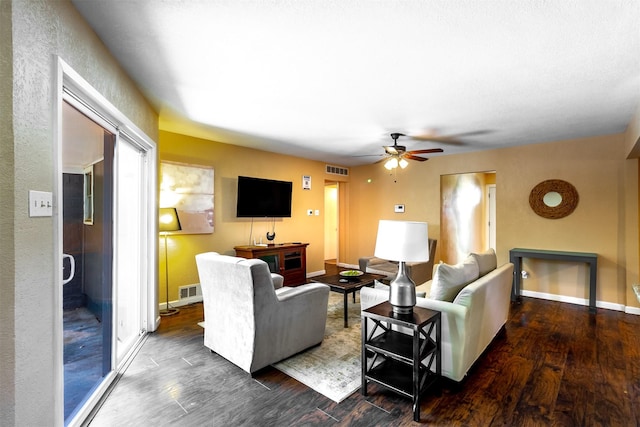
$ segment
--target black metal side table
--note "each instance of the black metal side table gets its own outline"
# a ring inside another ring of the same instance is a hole
[[[441,312],[414,306],[413,313],[405,315],[400,315],[393,313],[391,304],[387,301],[362,311],[362,395],[367,396],[367,381],[372,381],[401,395],[413,399],[413,420],[420,421],[420,398],[429,387],[437,386],[441,375]],[[392,329],[392,325],[402,326],[413,331],[410,335]],[[375,323],[369,332],[366,319],[370,319]],[[371,352],[374,356],[368,360],[366,353]],[[378,335],[379,327],[382,333]]]

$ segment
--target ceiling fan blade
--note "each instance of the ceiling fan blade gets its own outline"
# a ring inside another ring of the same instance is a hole
[[[443,137],[435,136],[415,136],[411,138],[418,141],[435,142],[456,145],[464,145],[465,143],[459,140],[455,139],[451,137],[441,136]]]
[[[429,159],[427,158],[421,157],[410,154],[406,154],[402,157],[409,159],[419,161],[421,162],[426,161]]]
[[[406,153],[414,155],[417,154],[438,153],[443,152],[443,149],[439,148],[436,148],[432,149],[412,150],[408,152]]]
[[[489,130],[478,130],[476,131],[465,132],[454,134],[448,135],[444,135],[428,134],[411,136],[410,138],[420,141],[428,141],[460,145],[465,145],[466,143],[459,139],[467,137],[487,134],[493,132]]]

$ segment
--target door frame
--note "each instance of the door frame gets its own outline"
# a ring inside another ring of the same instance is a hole
[[[54,310],[56,321],[52,326],[52,334],[54,342],[54,383],[56,391],[54,398],[54,403],[57,425],[64,425],[64,401],[63,312],[62,305],[63,295],[62,274],[63,270],[62,261],[63,246],[62,187],[63,166],[62,157],[62,106],[64,101],[76,107],[80,106],[83,113],[106,129],[114,129],[116,138],[121,134],[134,141],[145,151],[148,159],[145,172],[147,179],[145,190],[149,196],[146,205],[146,212],[151,213],[157,212],[157,161],[158,155],[156,143],[143,132],[130,120],[94,88],[61,58],[56,56],[55,63],[52,119],[53,134],[53,239],[54,269],[59,272],[54,279]],[[146,252],[146,263],[144,267],[148,279],[142,300],[143,305],[143,329],[150,331],[156,330],[160,322],[157,300],[157,274],[158,266],[157,243],[157,214],[149,215],[142,243]],[[70,425],[82,423],[117,376],[118,370],[127,364],[122,362],[118,367],[112,350],[112,370],[95,389],[93,394],[77,412]]]
[[[485,186],[486,200],[487,200],[486,207],[486,249],[491,248],[495,250],[497,245],[496,236],[496,227],[497,223],[496,214],[496,184],[489,184]]]

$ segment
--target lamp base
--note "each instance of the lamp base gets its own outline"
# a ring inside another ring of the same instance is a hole
[[[406,273],[406,268],[405,263],[401,261],[399,264],[398,275],[390,284],[390,289],[389,302],[392,306],[394,314],[411,314],[416,303],[416,297],[415,284]]]
[[[394,314],[401,315],[413,314],[413,308],[412,306],[408,307],[394,306],[392,306],[392,310]]]
[[[163,317],[171,316],[179,313],[180,311],[179,309],[175,308],[170,308],[162,310],[159,311],[159,315]]]

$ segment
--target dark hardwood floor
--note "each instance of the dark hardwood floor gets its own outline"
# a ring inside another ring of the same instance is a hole
[[[523,297],[522,304],[513,304],[504,332],[497,337],[473,368],[464,382],[458,385],[445,382],[441,395],[429,394],[421,401],[421,422],[439,426],[640,426],[640,317],[599,308],[597,315],[589,315],[587,307]],[[227,426],[251,425],[270,426],[328,425],[333,426],[396,426],[413,425],[410,401],[371,384],[367,399],[357,392],[341,403],[337,404],[273,368],[265,368],[252,377],[217,355],[209,352],[202,344],[203,331],[197,324],[203,317],[201,303],[183,307],[178,316],[164,318],[158,331],[150,336],[93,420],[92,426],[134,425]]]

